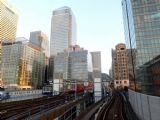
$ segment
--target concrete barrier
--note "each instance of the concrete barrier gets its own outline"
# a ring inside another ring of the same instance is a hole
[[[131,104],[133,109],[139,118],[141,120],[160,120],[160,97],[153,96],[140,93],[132,91],[133,90],[129,90],[129,100]]]

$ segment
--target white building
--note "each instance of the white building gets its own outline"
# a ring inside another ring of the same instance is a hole
[[[102,96],[102,88],[101,73],[101,53],[99,52],[91,52],[92,58],[93,67],[93,71],[94,85],[94,92],[95,102],[96,102],[100,100],[101,100]]]

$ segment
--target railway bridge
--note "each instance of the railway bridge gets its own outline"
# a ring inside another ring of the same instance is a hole
[[[98,102],[94,103],[94,99],[92,94],[80,95],[75,99],[75,96],[66,94],[51,96],[46,97],[48,96],[33,99],[18,101],[2,103],[0,103],[0,120],[24,120],[22,119],[29,120],[54,120],[52,119],[59,120],[75,120],[73,119],[80,120],[138,120],[138,119],[132,109],[128,101],[122,92],[116,91],[114,91],[112,95],[113,96],[103,98],[103,99]]]
[[[77,115],[87,107],[93,104],[93,99],[91,95],[89,93],[88,95],[82,96],[77,96],[76,100],[74,97],[74,96],[69,95],[65,95],[47,96],[38,98],[12,102],[0,103],[0,120],[21,120],[26,119],[39,120],[37,119],[44,120],[52,120],[57,118],[61,118],[66,119],[66,118],[71,119],[72,117],[72,119],[76,118]]]

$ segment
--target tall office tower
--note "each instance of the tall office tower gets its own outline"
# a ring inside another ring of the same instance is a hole
[[[158,0],[122,0],[122,5],[124,20],[124,25],[126,41],[127,48],[133,49],[137,49],[135,50],[136,58],[136,64],[133,65],[133,71],[134,69],[138,70],[140,67],[142,65],[149,61],[158,55],[159,55],[160,47],[160,30],[159,32],[160,26],[160,17],[159,13],[160,1]],[[136,79],[136,75],[134,75],[135,83],[135,87],[134,89],[142,91],[142,92],[146,90],[150,85],[150,83],[142,78],[143,79]],[[133,52],[132,50],[132,52],[131,55]],[[135,71],[134,74],[136,73]]]
[[[3,87],[4,87],[11,90],[16,89],[40,88],[42,85],[44,78],[44,62],[45,58],[44,54],[37,46],[31,45],[27,39],[23,38],[17,38],[19,39],[15,41],[17,42],[6,42],[6,41],[2,43],[2,62],[1,60],[2,68],[2,73]]]
[[[7,2],[7,0],[0,0],[0,27],[1,25],[0,30],[0,41],[9,40],[10,40],[14,41],[16,37],[17,23],[18,17],[18,13],[15,7],[14,7]]]
[[[40,31],[33,31],[35,32],[30,32],[30,37],[29,41],[33,44],[37,46],[42,49],[42,50],[45,54],[46,57],[49,57],[49,43],[48,38],[46,34]]]
[[[74,45],[76,46],[71,46],[69,50],[68,48],[69,56],[70,70],[68,71],[71,71],[71,77],[70,77],[72,81],[76,81],[78,85],[78,83],[80,83],[89,82],[93,80],[89,79],[89,73],[92,72],[93,68],[92,70],[92,63],[91,54],[88,52],[89,51],[82,48],[78,45]]]
[[[101,53],[99,52],[91,52],[92,57],[93,71],[94,86],[94,94],[95,102],[99,101],[100,99],[101,101],[102,95],[102,87],[101,72]]]
[[[0,62],[1,60],[1,56],[2,42],[6,40],[14,41],[16,37],[17,21],[18,17],[18,13],[15,7],[14,7],[7,2],[7,0],[0,0]],[[2,83],[1,70],[1,62],[0,64],[0,87]]]
[[[128,67],[128,61],[127,50],[125,44],[121,43],[117,45],[116,46],[114,51],[112,48],[112,65],[113,75],[114,83],[115,87],[119,87],[120,85],[120,87],[129,86],[129,82]]]
[[[85,83],[90,83],[93,81],[89,78],[92,78],[90,74],[88,74],[92,72],[92,64],[91,57],[90,53],[82,48],[81,48],[77,45],[73,46],[71,46],[63,52],[57,54],[54,59],[54,82],[53,80],[54,86],[54,90],[58,92],[58,93],[64,91],[68,89],[72,89],[72,90],[77,88],[77,90],[82,89],[81,87],[84,86]]]
[[[49,67],[49,43],[48,38],[46,34],[40,31],[33,31],[35,32],[30,32],[30,37],[29,42],[33,44],[30,44],[38,47],[39,47],[45,55],[45,81],[43,82],[47,83],[49,78],[49,70],[50,72]]]
[[[75,45],[76,43],[76,25],[75,18],[70,8],[68,7],[64,7],[57,9],[53,11],[51,23],[51,34],[50,38],[51,36],[50,43],[50,55],[53,56],[57,54],[59,52],[63,52],[64,49],[69,48],[70,45]]]

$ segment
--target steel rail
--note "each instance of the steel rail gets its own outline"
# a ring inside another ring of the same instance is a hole
[[[35,108],[35,112],[36,111],[36,107],[40,107],[39,108],[45,105],[47,109],[46,103],[47,104],[52,108],[61,104],[61,103],[65,103],[65,101],[64,97],[52,97],[48,98],[44,98],[40,100],[35,100],[28,102],[28,100],[25,104],[25,102],[22,104],[15,104],[15,107],[14,105],[13,107],[12,104],[7,104],[10,105],[12,106],[12,108],[12,110],[9,106],[9,109],[2,108],[4,109],[0,110],[3,111],[5,110],[6,111],[5,113],[3,112],[3,114],[1,114],[0,119],[7,119],[12,117],[13,120],[13,116],[15,116],[21,113],[27,112],[27,110]],[[58,100],[60,100],[60,104],[59,102]]]
[[[14,118],[14,119],[19,120],[27,118],[30,118],[32,115],[39,114],[42,112],[44,112],[57,107],[57,106],[62,105],[64,104],[64,100],[57,100],[48,104],[43,105],[32,108],[24,112],[11,117],[6,119],[6,120],[10,120]]]
[[[124,105],[124,101],[123,97],[120,92],[115,92],[113,96],[107,104],[103,106],[98,114],[97,119],[98,120],[113,120],[111,119],[116,120],[127,120],[127,119],[124,108],[125,107]]]

